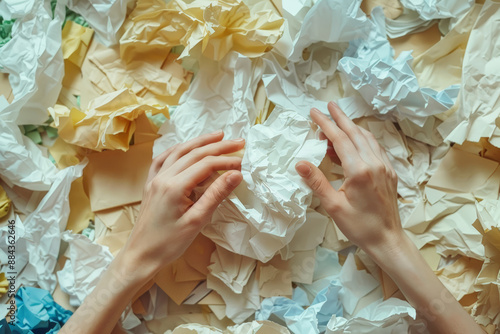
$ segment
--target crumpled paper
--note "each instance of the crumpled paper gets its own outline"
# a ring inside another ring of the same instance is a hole
[[[49,108],[49,111],[53,118],[55,125],[58,129],[59,136],[67,142],[76,145],[98,151],[105,149],[119,149],[123,151],[127,151],[129,147],[129,143],[135,130],[135,119],[145,112],[150,112],[153,114],[164,113],[168,117],[168,110],[166,106],[150,106],[143,99],[139,98],[128,89],[124,88],[115,92],[98,97],[90,103],[87,111],[82,112],[75,108],[70,109],[62,105],[58,105],[54,108]]]
[[[458,17],[466,13],[474,3],[474,0],[424,0],[426,1],[418,0],[401,0],[402,5],[407,8],[416,11],[422,19],[427,21],[435,19],[440,19],[454,17]]]
[[[232,252],[267,262],[282,248],[290,242],[298,229],[306,222],[306,211],[312,200],[312,192],[297,173],[294,166],[299,161],[305,159],[318,166],[326,153],[326,141],[319,140],[319,129],[313,130],[309,121],[294,111],[283,110],[277,107],[265,123],[251,128],[246,139],[246,148],[242,163],[243,181],[219,207],[214,214],[211,223],[201,231],[216,243]]]
[[[384,301],[380,300],[371,304],[363,309],[352,318],[348,319],[341,317],[333,316],[329,322],[326,334],[368,333],[372,334],[401,333],[408,333],[410,327],[416,317],[416,311],[406,302],[396,298],[391,298]],[[426,334],[426,331],[421,332]]]
[[[19,124],[43,124],[48,117],[46,110],[55,104],[62,86],[62,79],[64,71],[63,59],[61,49],[61,25],[64,19],[65,7],[63,2],[59,2],[55,9],[54,18],[50,10],[50,6],[46,8],[43,1],[33,1],[31,6],[21,6],[15,16],[17,18],[12,31],[12,39],[0,49],[0,67],[4,73],[9,73],[9,78],[12,88],[14,99],[10,105],[0,105],[0,118],[5,120],[9,119]],[[5,8],[0,8],[0,16],[10,19],[11,13]],[[2,1],[8,7],[17,1]]]
[[[108,48],[98,43],[92,43],[91,48],[89,50],[88,62],[82,67],[82,71],[86,72],[84,78],[88,77],[93,86],[100,95],[113,92],[125,88],[129,88],[138,96],[155,102],[160,104],[177,105],[180,97],[187,89],[192,77],[192,73],[185,70],[177,59],[176,54],[169,54],[164,62],[157,64],[151,62],[151,57],[139,60],[133,59],[128,65],[121,59],[118,47]]]
[[[289,334],[290,332],[285,328],[270,321],[254,321],[250,322],[228,327],[224,330],[219,329],[214,327],[196,324],[187,324],[178,326],[172,331],[168,331],[164,334],[267,334],[271,333],[276,334]]]
[[[26,249],[29,259],[23,271],[18,276],[18,282],[28,286],[33,286],[37,285],[44,289],[53,292],[56,286],[56,277],[54,270],[56,265],[60,247],[61,233],[65,230],[69,213],[69,202],[68,197],[70,190],[72,181],[81,176],[86,163],[85,161],[78,165],[69,167],[59,171],[53,184],[36,209],[25,219],[24,226],[26,233]]]
[[[9,197],[7,195],[4,189],[0,186],[0,218],[1,218],[5,217],[8,213],[10,209],[11,205],[11,201]]]
[[[491,324],[500,325],[500,292],[499,288],[500,262],[500,227],[499,223],[500,213],[500,201],[496,200],[485,200],[476,204],[478,220],[474,224],[483,237],[482,242],[485,249],[485,256],[483,265],[480,272],[475,281],[474,289],[478,294],[477,301],[470,306],[469,310],[471,314],[479,324],[486,325]]]
[[[62,240],[69,243],[69,245],[64,255],[68,258],[63,269],[57,272],[57,276],[59,284],[62,290],[70,296],[69,301],[70,305],[77,307],[82,304],[86,296],[92,292],[100,278],[113,259],[113,255],[109,251],[107,247],[95,243],[83,235],[74,234],[69,231],[65,231],[61,236]]]
[[[78,67],[81,67],[88,49],[91,40],[94,32],[92,29],[84,27],[70,20],[71,21],[67,21],[62,31],[62,46],[63,58],[69,61]]]
[[[130,15],[124,27],[125,32],[120,41],[122,59],[127,60],[140,54],[145,56],[149,53],[155,53],[159,59],[165,58],[171,48],[182,44],[185,48],[181,54],[181,58],[193,53],[202,54],[206,57],[215,60],[222,60],[231,49],[249,57],[255,57],[260,56],[272,47],[282,34],[283,19],[269,10],[252,11],[256,6],[249,7],[241,0],[198,0],[192,1],[174,0],[167,3],[160,0],[139,0],[135,9]],[[153,21],[154,29],[151,29]]]
[[[0,47],[1,47],[11,40],[12,36],[11,35],[12,27],[15,21],[16,20],[6,20],[1,17],[0,18]]]
[[[257,60],[252,60],[233,51],[219,63],[203,57],[200,61],[200,69],[188,90],[182,97],[170,120],[166,120],[158,132],[163,136],[156,140],[153,149],[153,158],[175,144],[189,140],[203,134],[223,129],[225,139],[245,138],[250,128],[255,122],[257,116],[255,110],[254,96],[257,86],[262,74],[262,63]]]
[[[400,120],[408,119],[418,125],[422,126],[428,116],[443,113],[453,106],[459,90],[460,85],[453,85],[439,92],[429,88],[421,88],[411,67],[412,57],[409,51],[402,52],[397,59],[393,60],[394,52],[387,39],[385,31],[385,20],[381,7],[376,7],[371,14],[371,19],[365,21],[364,25],[369,27],[370,34],[368,38],[351,41],[348,48],[343,57],[339,62],[339,70],[348,76],[353,87],[360,93],[364,100],[376,110],[375,115],[381,119]]]
[[[81,15],[96,32],[98,39],[107,46],[110,46],[118,43],[119,37],[119,31],[125,19],[127,11],[127,6],[133,1],[131,0],[69,0],[67,5],[69,9]]]
[[[492,83],[500,81],[498,68],[499,60],[497,54],[490,51],[499,47],[500,43],[495,33],[500,30],[500,2],[486,1],[472,30],[464,57],[462,75],[462,87],[460,93],[460,100],[457,111],[444,122],[438,129],[442,136],[447,140],[461,144],[466,140],[476,142],[482,137],[488,137],[491,144],[500,147],[499,135],[500,131],[496,125],[499,115],[500,108],[497,87]]]
[[[321,333],[325,331],[328,322],[334,313],[337,316],[342,316],[343,312],[342,305],[339,300],[339,291],[343,288],[338,280],[331,280],[329,286],[320,291],[311,304],[305,310],[302,306],[300,300],[299,301],[282,297],[273,297],[264,299],[261,304],[261,308],[256,313],[256,320],[267,320],[273,315],[277,317],[285,323],[290,331],[295,334],[308,333]]]
[[[65,309],[55,302],[53,298],[48,291],[41,289],[30,287],[20,287],[15,298],[17,307],[15,324],[10,328],[13,334],[28,334],[41,333],[54,334],[58,332],[73,313]]]

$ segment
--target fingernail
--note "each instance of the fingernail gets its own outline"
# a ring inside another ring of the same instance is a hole
[[[321,115],[322,114],[321,111],[320,111],[316,108],[312,108],[311,111],[317,114]]]
[[[330,100],[329,105],[334,108],[339,108],[337,104],[335,102],[331,101]]]
[[[223,133],[223,131],[222,130],[218,130],[209,134],[212,135],[219,135]]]
[[[242,142],[246,141],[242,138],[236,138],[238,139],[234,139],[231,141],[236,142]]]
[[[311,173],[311,169],[307,164],[303,163],[299,163],[296,165],[296,169],[300,176],[301,175],[302,177],[306,177]]]
[[[226,180],[229,185],[234,187],[238,185],[241,181],[241,176],[237,173],[233,172],[227,176],[226,179]]]

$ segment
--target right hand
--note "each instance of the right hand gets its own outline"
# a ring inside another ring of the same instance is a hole
[[[324,134],[329,141],[328,154],[334,161],[341,163],[344,171],[345,181],[338,191],[334,189],[320,169],[309,162],[303,161],[298,162],[296,166],[297,171],[320,199],[322,205],[348,239],[368,253],[377,253],[395,250],[404,234],[400,220],[397,202],[397,175],[390,163],[385,151],[381,148],[373,135],[355,124],[348,118],[336,104],[330,102],[327,107],[335,123],[314,107],[311,111],[311,118],[322,130]]]

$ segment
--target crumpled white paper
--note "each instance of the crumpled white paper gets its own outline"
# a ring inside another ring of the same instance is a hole
[[[24,224],[27,232],[26,241],[26,250],[29,255],[29,260],[24,269],[18,277],[18,282],[29,286],[33,286],[37,285],[46,290],[53,292],[56,286],[56,276],[54,271],[59,253],[61,237],[61,233],[65,230],[69,213],[69,201],[68,197],[72,181],[81,176],[87,160],[77,165],[68,167],[60,171],[57,175],[50,189],[33,213],[26,218]]]
[[[44,191],[49,189],[56,177],[58,170],[54,164],[47,158],[33,141],[27,137],[23,135],[14,120],[4,120],[2,117],[6,111],[0,111],[0,114],[0,152],[0,177],[10,186],[16,185],[28,189],[38,191]],[[4,97],[0,95],[0,110],[7,104]]]
[[[367,306],[352,318],[348,319],[341,317],[337,317],[334,315],[328,324],[326,334],[343,334],[354,333],[358,334],[368,333],[372,334],[403,333],[408,333],[410,327],[414,322],[416,315],[416,310],[406,302],[396,298],[390,298],[384,301],[380,300]],[[426,333],[427,331],[421,332]]]
[[[119,30],[125,19],[128,4],[132,2],[132,0],[69,0],[68,4],[68,8],[81,15],[95,31],[100,41],[106,46],[110,46],[118,43],[120,37],[119,34]]]
[[[68,247],[64,255],[68,258],[62,270],[57,272],[58,281],[62,291],[69,295],[69,301],[70,305],[77,307],[81,305],[86,297],[93,291],[103,273],[114,258],[107,247],[95,243],[85,236],[78,234],[74,234],[70,231],[66,231],[61,234],[62,240],[68,242]]]
[[[0,49],[0,68],[2,72],[8,73],[14,99],[11,104],[6,106],[0,102],[0,119],[15,121],[18,124],[41,124],[48,119],[47,109],[55,104],[62,86],[62,80],[64,73],[63,57],[61,48],[62,38],[61,24],[65,16],[65,1],[57,2],[53,19],[49,4],[45,7],[45,1],[36,0],[23,11],[15,13],[16,20],[12,30],[12,39]],[[0,16],[8,19],[10,15],[5,8],[0,7]],[[6,6],[14,6],[15,0],[5,0]]]
[[[158,133],[164,135],[155,141],[152,156],[156,156],[170,147],[178,143],[187,141],[200,135],[222,129],[225,134],[225,139],[245,138],[250,126],[254,123],[257,116],[255,111],[254,96],[257,86],[262,74],[262,63],[258,60],[252,60],[235,52],[231,52],[220,62],[216,62],[203,57],[200,61],[200,68],[194,80],[186,93],[182,96],[178,106],[172,113],[170,120],[165,121]]]
[[[460,94],[460,102],[457,111],[444,122],[438,129],[442,136],[447,140],[462,144],[465,140],[477,142],[482,137],[488,137],[491,144],[500,147],[500,130],[497,125],[500,114],[500,99],[496,83],[500,81],[500,57],[498,53],[491,51],[500,48],[500,42],[497,36],[500,29],[500,2],[486,1],[481,11],[469,38],[463,63],[462,78],[462,88]]]
[[[312,200],[312,192],[295,170],[295,164],[301,160],[307,160],[318,166],[326,154],[326,141],[319,140],[319,129],[313,130],[309,121],[294,111],[286,110],[276,107],[264,124],[253,126],[248,133],[245,152],[242,163],[243,181],[235,190],[218,208],[214,214],[211,223],[204,228],[202,232],[216,243],[232,252],[267,262],[282,248],[292,240],[296,232],[306,221],[306,211]]]
[[[402,5],[419,13],[419,15],[422,19],[427,21],[435,19],[440,19],[454,17],[458,17],[466,13],[474,3],[474,0],[422,0],[401,0]]]
[[[271,334],[289,334],[290,332],[285,328],[270,321],[254,321],[228,327],[224,331],[214,327],[197,324],[187,324],[178,326],[172,331],[165,332],[165,334]]]

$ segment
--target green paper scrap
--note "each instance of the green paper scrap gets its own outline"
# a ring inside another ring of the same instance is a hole
[[[54,128],[49,126],[45,128],[45,130],[48,136],[52,139],[57,138],[58,134],[57,128]]]
[[[66,13],[62,27],[66,24],[67,20],[73,21],[74,22],[85,27],[89,26],[87,21],[80,15],[71,10],[67,7],[66,8]],[[53,14],[54,15],[55,8],[57,3],[57,0],[51,0],[52,15]]]
[[[43,144],[42,143],[42,139],[41,136],[39,132],[35,130],[36,131],[31,131],[26,133],[25,135],[29,138],[35,143],[39,145]]]
[[[14,24],[15,20],[5,20],[0,15],[0,47],[1,47],[11,40],[12,36],[12,28]]]

